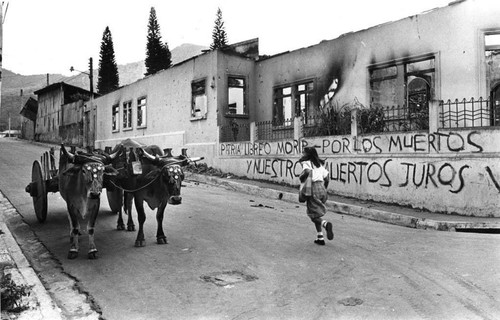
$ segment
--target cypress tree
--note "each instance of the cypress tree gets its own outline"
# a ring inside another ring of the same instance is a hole
[[[168,69],[171,65],[171,53],[168,47],[168,43],[162,43],[161,39],[160,28],[159,24],[157,20],[155,8],[151,7],[149,19],[147,41],[146,53],[146,57],[145,61],[146,71],[145,76],[150,75],[155,73],[161,70]]]
[[[210,49],[213,50],[224,48],[227,44],[227,35],[224,29],[224,23],[222,19],[222,11],[218,7],[214,28],[212,34],[213,43],[210,45]]]
[[[114,90],[119,87],[119,77],[117,65],[115,59],[115,55],[112,36],[108,26],[103,33],[100,51],[100,55],[98,75],[97,90],[99,94],[105,94]]]

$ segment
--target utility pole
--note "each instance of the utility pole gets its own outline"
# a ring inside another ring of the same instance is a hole
[[[2,70],[3,72],[2,65],[2,60],[3,36],[3,3],[2,1],[0,8],[0,125],[1,123],[1,118],[2,120],[1,113],[1,96],[2,74]],[[0,126],[0,131],[1,129],[1,124]]]
[[[1,91],[2,79],[2,70],[3,72],[2,65],[3,43],[3,26],[7,12],[8,8],[8,2],[6,6],[5,14],[4,15],[3,8],[4,3],[2,0],[0,7],[0,120],[2,119],[1,114],[1,95],[2,89]]]

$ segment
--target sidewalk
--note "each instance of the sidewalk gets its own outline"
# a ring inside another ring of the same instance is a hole
[[[494,218],[472,217],[455,215],[451,215],[443,213],[434,213],[423,210],[371,201],[367,201],[339,196],[330,194],[327,207],[330,211],[342,214],[356,216],[367,219],[412,228],[445,231],[486,232],[500,232],[500,218]],[[269,198],[280,199],[286,201],[298,203],[298,188],[297,188],[266,182],[235,178],[223,178],[215,176],[186,172],[186,179],[208,184],[219,186],[230,190]]]
[[[36,273],[27,260],[7,225],[9,216],[18,215],[16,210],[4,195],[0,191],[0,269],[5,274],[10,274],[14,283],[18,286],[25,285],[32,286],[31,293],[28,297],[24,297],[22,301],[28,307],[27,310],[17,313],[8,312],[2,310],[1,315],[1,319],[38,320],[48,319],[55,320],[62,319],[61,312],[49,294]]]

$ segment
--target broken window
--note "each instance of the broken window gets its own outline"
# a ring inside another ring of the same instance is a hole
[[[398,61],[382,66],[372,67],[369,70],[370,84],[370,100],[372,106],[384,109],[384,127],[386,131],[426,130],[429,126],[428,121],[428,116],[429,102],[432,98],[435,84],[435,60],[433,56],[428,56],[417,59]]]
[[[130,101],[128,101],[123,103],[123,129],[132,129],[132,102]]]
[[[194,118],[205,118],[207,111],[207,103],[206,88],[205,90],[206,83],[205,79],[201,80],[195,81],[192,84],[192,101],[191,116]]]
[[[137,100],[137,127],[140,128],[145,128],[146,126],[146,97],[142,97]]]
[[[398,68],[399,67],[395,66],[382,67],[384,68],[372,69],[370,72],[370,90],[371,102],[372,104],[388,106],[393,106],[398,104],[398,98],[396,93],[398,73]]]
[[[306,124],[309,116],[313,108],[314,98],[313,100],[314,94],[314,86],[312,81],[296,85],[295,106],[295,116],[302,116]]]
[[[292,110],[292,89],[290,86],[275,89],[274,94],[273,124],[277,126],[291,126]]]
[[[112,131],[114,132],[119,131],[119,105],[117,104],[112,107]]]
[[[486,70],[486,74],[487,88],[489,88],[491,105],[491,113],[490,117],[491,125],[496,126],[500,125],[500,31],[493,32],[488,32],[484,35]]]
[[[228,108],[227,115],[248,115],[248,112],[246,104],[246,96],[245,79],[241,77],[228,77]]]
[[[487,87],[491,89],[500,83],[500,30],[496,33],[487,33],[484,35],[485,51],[486,71]]]
[[[273,120],[275,125],[293,126],[293,117],[303,116],[305,118],[309,115],[312,110],[314,101],[314,85],[313,81],[307,81],[284,87],[275,88],[274,93],[274,99]]]

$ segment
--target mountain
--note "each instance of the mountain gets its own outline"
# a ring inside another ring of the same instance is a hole
[[[134,82],[144,77],[145,72],[146,74],[146,68],[143,60],[136,62],[130,63],[123,65],[118,65],[119,78],[120,86],[126,85]],[[197,55],[201,54],[203,50],[207,50],[209,48],[203,46],[191,44],[183,44],[171,50],[172,65],[179,63]],[[87,87],[90,85],[87,81]]]
[[[19,116],[19,112],[29,96],[37,97],[32,93],[44,87],[49,83],[64,82],[69,84],[87,89],[90,87],[90,81],[88,75],[80,73],[70,77],[60,74],[52,74],[22,75],[6,69],[2,69],[1,99],[2,99],[0,110],[0,132],[7,129],[9,114],[11,117],[11,128],[16,129],[20,128],[20,124],[23,119]],[[134,82],[144,77],[146,70],[144,60],[123,65],[118,65],[119,79],[120,87]],[[208,47],[192,44],[183,44],[171,50],[172,58],[172,64],[174,65],[202,53],[202,50],[208,49]],[[97,85],[98,70],[95,68],[93,86]]]

